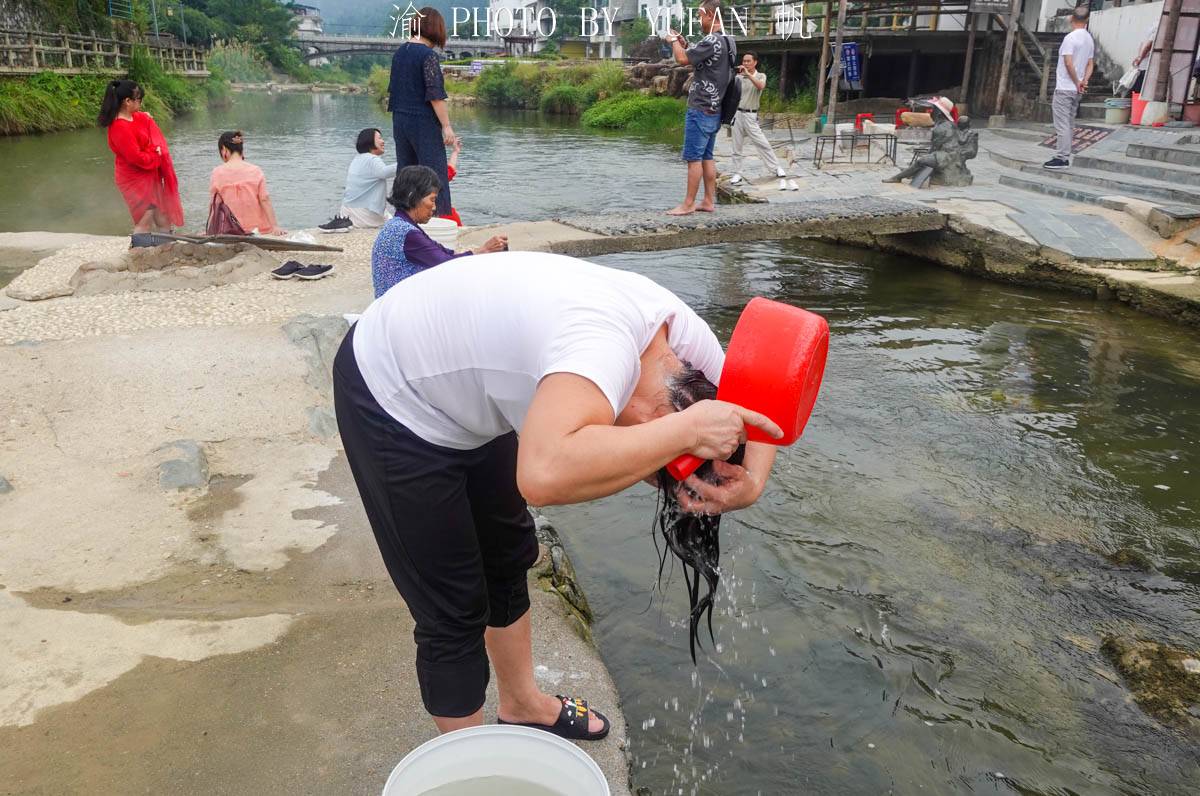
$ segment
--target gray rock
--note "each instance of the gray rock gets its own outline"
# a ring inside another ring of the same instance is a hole
[[[348,329],[348,324],[342,316],[316,316],[305,314],[296,317],[282,326],[290,341],[302,348],[308,369],[306,382],[326,396],[332,396],[332,364],[338,348]]]
[[[0,475],[0,494],[6,494],[12,492],[14,488],[11,483],[4,477]]]
[[[160,489],[168,490],[201,489],[208,487],[209,471],[207,459],[202,446],[193,440],[177,440],[160,447],[157,452],[166,453],[172,457],[159,462],[158,468]]]
[[[338,427],[334,413],[329,408],[313,406],[307,409],[310,431],[313,435],[323,438],[331,438],[338,434]]]

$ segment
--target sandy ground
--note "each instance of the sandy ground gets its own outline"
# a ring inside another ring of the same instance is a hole
[[[0,793],[130,792],[378,792],[391,768],[412,748],[435,735],[415,685],[411,618],[385,573],[338,442],[329,408],[329,362],[345,327],[341,313],[359,311],[370,299],[369,266],[361,257],[370,236],[350,235],[334,276],[317,283],[273,283],[264,274],[242,289],[141,294],[134,312],[115,311],[122,297],[58,298],[3,313],[20,339],[0,349],[0,637]],[[625,730],[616,692],[597,652],[574,635],[557,597],[534,590],[535,656],[548,691],[582,695],[615,720],[611,738],[584,746],[603,766],[616,793],[626,793]],[[161,465],[172,459],[204,476],[194,488],[163,486]],[[56,334],[55,319],[89,325],[80,333]],[[244,311],[235,298],[255,294],[263,311]],[[195,443],[203,461],[169,445],[179,440]],[[169,310],[191,300],[193,311],[176,316]]]

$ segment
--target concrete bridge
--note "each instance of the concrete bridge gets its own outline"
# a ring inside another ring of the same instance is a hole
[[[296,36],[296,40],[303,50],[305,61],[364,53],[393,53],[403,40],[387,36],[341,35],[300,31]],[[511,42],[503,38],[495,37],[452,37],[448,39],[444,50],[446,57],[451,59],[500,54],[509,51]]]
[[[946,228],[946,214],[925,204],[884,197],[860,196],[840,200],[765,204],[720,205],[716,213],[699,212],[683,217],[666,216],[661,210],[619,211],[541,221],[511,223],[471,228],[460,235],[458,248],[472,248],[498,233],[508,235],[511,250],[544,251],[585,258],[631,251],[656,251],[734,242],[754,242],[802,237],[825,237],[847,229],[867,229],[876,236],[938,231]]]

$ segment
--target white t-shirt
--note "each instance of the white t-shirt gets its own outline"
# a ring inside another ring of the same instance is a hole
[[[474,449],[514,429],[519,432],[539,381],[550,373],[569,372],[588,378],[602,391],[617,415],[627,406],[640,376],[640,358],[658,328],[666,322],[670,349],[718,384],[725,353],[708,325],[674,294],[645,277],[561,255],[524,252],[502,252],[452,260],[401,281],[368,307],[355,328],[353,345],[356,362],[371,393],[386,412],[429,443],[455,449]]]
[[[1142,45],[1143,47],[1148,41],[1151,45],[1151,49],[1139,63],[1137,67],[1138,71],[1146,71],[1157,35],[1159,19],[1157,17],[1148,27],[1138,51],[1140,55]]]
[[[1073,93],[1078,93],[1075,83],[1067,72],[1064,58],[1065,54],[1071,56],[1074,71],[1079,79],[1084,76],[1087,64],[1094,56],[1094,43],[1090,34],[1083,27],[1072,31],[1065,36],[1059,50],[1056,74],[1055,91]]]

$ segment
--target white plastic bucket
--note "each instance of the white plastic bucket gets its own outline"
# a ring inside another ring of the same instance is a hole
[[[544,731],[510,725],[486,725],[451,732],[424,743],[404,757],[391,773],[384,787],[383,796],[418,796],[432,789],[486,777],[506,778],[518,786],[525,784],[529,789],[538,788],[564,796],[611,796],[604,774],[592,758],[572,743]]]
[[[452,250],[456,249],[459,227],[454,221],[437,217],[432,217],[429,222],[421,225],[422,229],[435,241]]]

